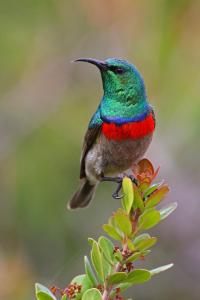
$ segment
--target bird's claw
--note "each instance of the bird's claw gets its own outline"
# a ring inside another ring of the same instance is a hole
[[[119,195],[118,193],[114,192],[112,195],[113,198],[119,200],[123,198],[123,195]]]
[[[113,198],[115,199],[119,199],[123,198],[123,195],[119,195],[119,191],[121,190],[122,186],[122,178],[121,181],[118,182],[118,185],[116,190],[112,195]]]
[[[108,177],[102,176],[101,181],[105,181],[114,182],[118,184],[117,187],[116,191],[112,194],[112,197],[115,199],[122,199],[123,197],[123,195],[119,195],[120,189],[121,191],[122,185],[123,177]],[[135,185],[138,186],[138,182],[134,176],[130,175],[131,176],[128,176]]]

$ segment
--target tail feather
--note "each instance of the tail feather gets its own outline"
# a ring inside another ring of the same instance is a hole
[[[67,209],[75,209],[79,207],[84,207],[88,205],[92,199],[96,188],[96,185],[92,185],[87,179],[83,179],[85,180],[82,180],[80,185],[78,189],[73,196],[69,202],[67,207],[69,208]]]

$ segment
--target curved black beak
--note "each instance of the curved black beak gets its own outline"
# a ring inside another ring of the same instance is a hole
[[[96,66],[102,71],[106,71],[108,69],[107,64],[103,61],[91,58],[81,58],[77,59],[73,62],[85,62],[90,63]]]

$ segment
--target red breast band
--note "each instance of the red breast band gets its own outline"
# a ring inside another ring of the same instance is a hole
[[[114,140],[118,140],[135,139],[143,137],[153,132],[155,128],[155,122],[153,117],[151,113],[144,120],[135,122],[131,122],[120,125],[116,125],[115,123],[105,123],[105,121],[102,125],[102,131],[106,138]]]

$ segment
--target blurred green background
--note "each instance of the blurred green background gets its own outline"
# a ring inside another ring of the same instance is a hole
[[[141,287],[137,287],[129,294],[137,299],[162,300],[172,299],[191,300],[199,299],[200,289],[200,220],[199,216],[200,148],[199,132],[200,120],[200,1],[190,0],[123,0],[81,0],[77,1],[51,0],[6,1],[0,0],[0,7],[0,188],[1,192],[0,209],[0,299],[17,300],[34,299],[34,282],[38,281],[48,286],[55,284],[64,287],[74,275],[83,272],[82,256],[89,251],[87,236],[96,237],[102,232],[101,226],[119,203],[111,198],[112,184],[105,183],[100,186],[93,202],[87,210],[80,210],[73,212],[66,211],[65,204],[78,185],[79,159],[84,132],[91,115],[95,109],[102,94],[100,75],[94,67],[86,64],[71,64],[70,61],[79,57],[93,57],[101,59],[114,56],[128,59],[136,65],[144,76],[149,98],[157,113],[157,130],[152,144],[147,155],[156,166],[161,165],[160,177],[165,179],[171,186],[171,192],[166,202],[174,200],[178,202],[179,206],[175,213],[153,232],[159,237],[159,242],[146,262],[147,266],[154,267],[172,262],[176,266]]]

